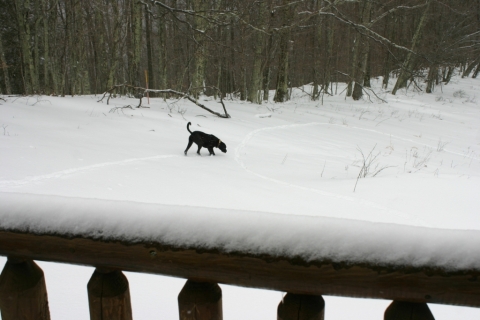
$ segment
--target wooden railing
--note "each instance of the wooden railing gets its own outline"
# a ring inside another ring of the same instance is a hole
[[[277,312],[279,319],[323,319],[324,309],[323,294],[349,297],[388,299],[393,301],[385,313],[385,319],[434,319],[426,303],[432,303],[480,307],[480,284],[478,280],[480,270],[466,270],[453,272],[437,269],[370,265],[366,264],[333,263],[329,261],[307,261],[297,258],[249,254],[239,252],[229,253],[193,247],[174,247],[159,243],[135,243],[79,237],[73,235],[28,233],[17,230],[0,230],[0,254],[9,257],[0,277],[0,307],[3,320],[32,319],[50,319],[43,271],[32,260],[39,260],[92,266],[97,267],[87,286],[91,319],[132,319],[128,281],[121,271],[130,271],[166,275],[188,279],[178,298],[180,319],[222,319],[221,290],[217,283],[282,291],[288,293],[279,305]]]

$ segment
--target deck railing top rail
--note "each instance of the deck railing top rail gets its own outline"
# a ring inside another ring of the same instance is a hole
[[[276,290],[303,295],[331,295],[459,305],[480,307],[480,286],[478,281],[480,258],[471,248],[480,244],[479,231],[439,230],[353,221],[212,209],[162,206],[132,203],[9,194],[0,197],[0,255],[25,259],[52,261],[93,266],[110,270],[114,269],[175,276],[201,282],[220,283]],[[353,234],[341,234],[342,230]]]

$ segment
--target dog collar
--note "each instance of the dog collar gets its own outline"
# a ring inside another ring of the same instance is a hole
[[[218,147],[219,147],[222,141],[219,139]]]

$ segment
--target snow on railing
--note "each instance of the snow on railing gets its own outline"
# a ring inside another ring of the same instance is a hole
[[[5,193],[0,193],[0,254],[9,257],[0,278],[0,307],[3,319],[40,319],[48,319],[48,305],[43,272],[32,260],[40,260],[93,266],[97,268],[88,285],[91,319],[132,319],[128,283],[121,270],[167,275],[189,279],[179,296],[180,319],[222,319],[220,283],[289,292],[278,307],[278,319],[304,319],[300,311],[317,315],[313,319],[323,319],[323,295],[387,299],[394,301],[386,311],[386,319],[391,319],[403,312],[433,319],[426,303],[436,303],[480,307],[480,289],[477,278],[480,272],[480,257],[475,254],[480,246],[480,231],[444,230],[328,218],[192,207]]]

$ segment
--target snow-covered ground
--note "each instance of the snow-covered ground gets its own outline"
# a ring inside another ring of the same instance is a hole
[[[378,93],[387,103],[375,99],[355,102],[342,96],[324,97],[323,103],[313,102],[300,90],[294,90],[291,101],[283,104],[265,104],[261,106],[226,99],[226,107],[232,119],[220,119],[186,101],[151,99],[149,109],[124,109],[111,112],[113,108],[137,103],[135,99],[117,98],[107,103],[97,103],[98,97],[4,97],[8,102],[0,101],[0,192],[30,194],[241,210],[270,213],[344,219],[397,224],[441,229],[480,230],[480,200],[480,79],[456,79],[447,86],[439,87],[434,95],[402,91],[395,96]],[[88,319],[87,285],[93,268],[39,262],[46,275],[52,319]],[[178,319],[176,298],[185,280],[143,274],[125,273],[130,281],[134,319]],[[221,285],[223,291],[224,319],[274,319],[283,293]],[[389,301],[326,297],[326,319],[381,319]],[[192,121],[191,129],[214,134],[227,144],[227,154],[215,149],[216,157],[210,157],[207,150],[202,150],[202,157],[195,155],[195,144],[186,157],[182,154],[188,142],[187,121]],[[476,319],[480,317],[479,309],[430,305],[436,319]],[[366,178],[357,179],[363,163],[362,153],[371,162]],[[207,98],[203,103],[220,111],[221,105]],[[471,252],[471,261],[480,261],[479,247]]]

